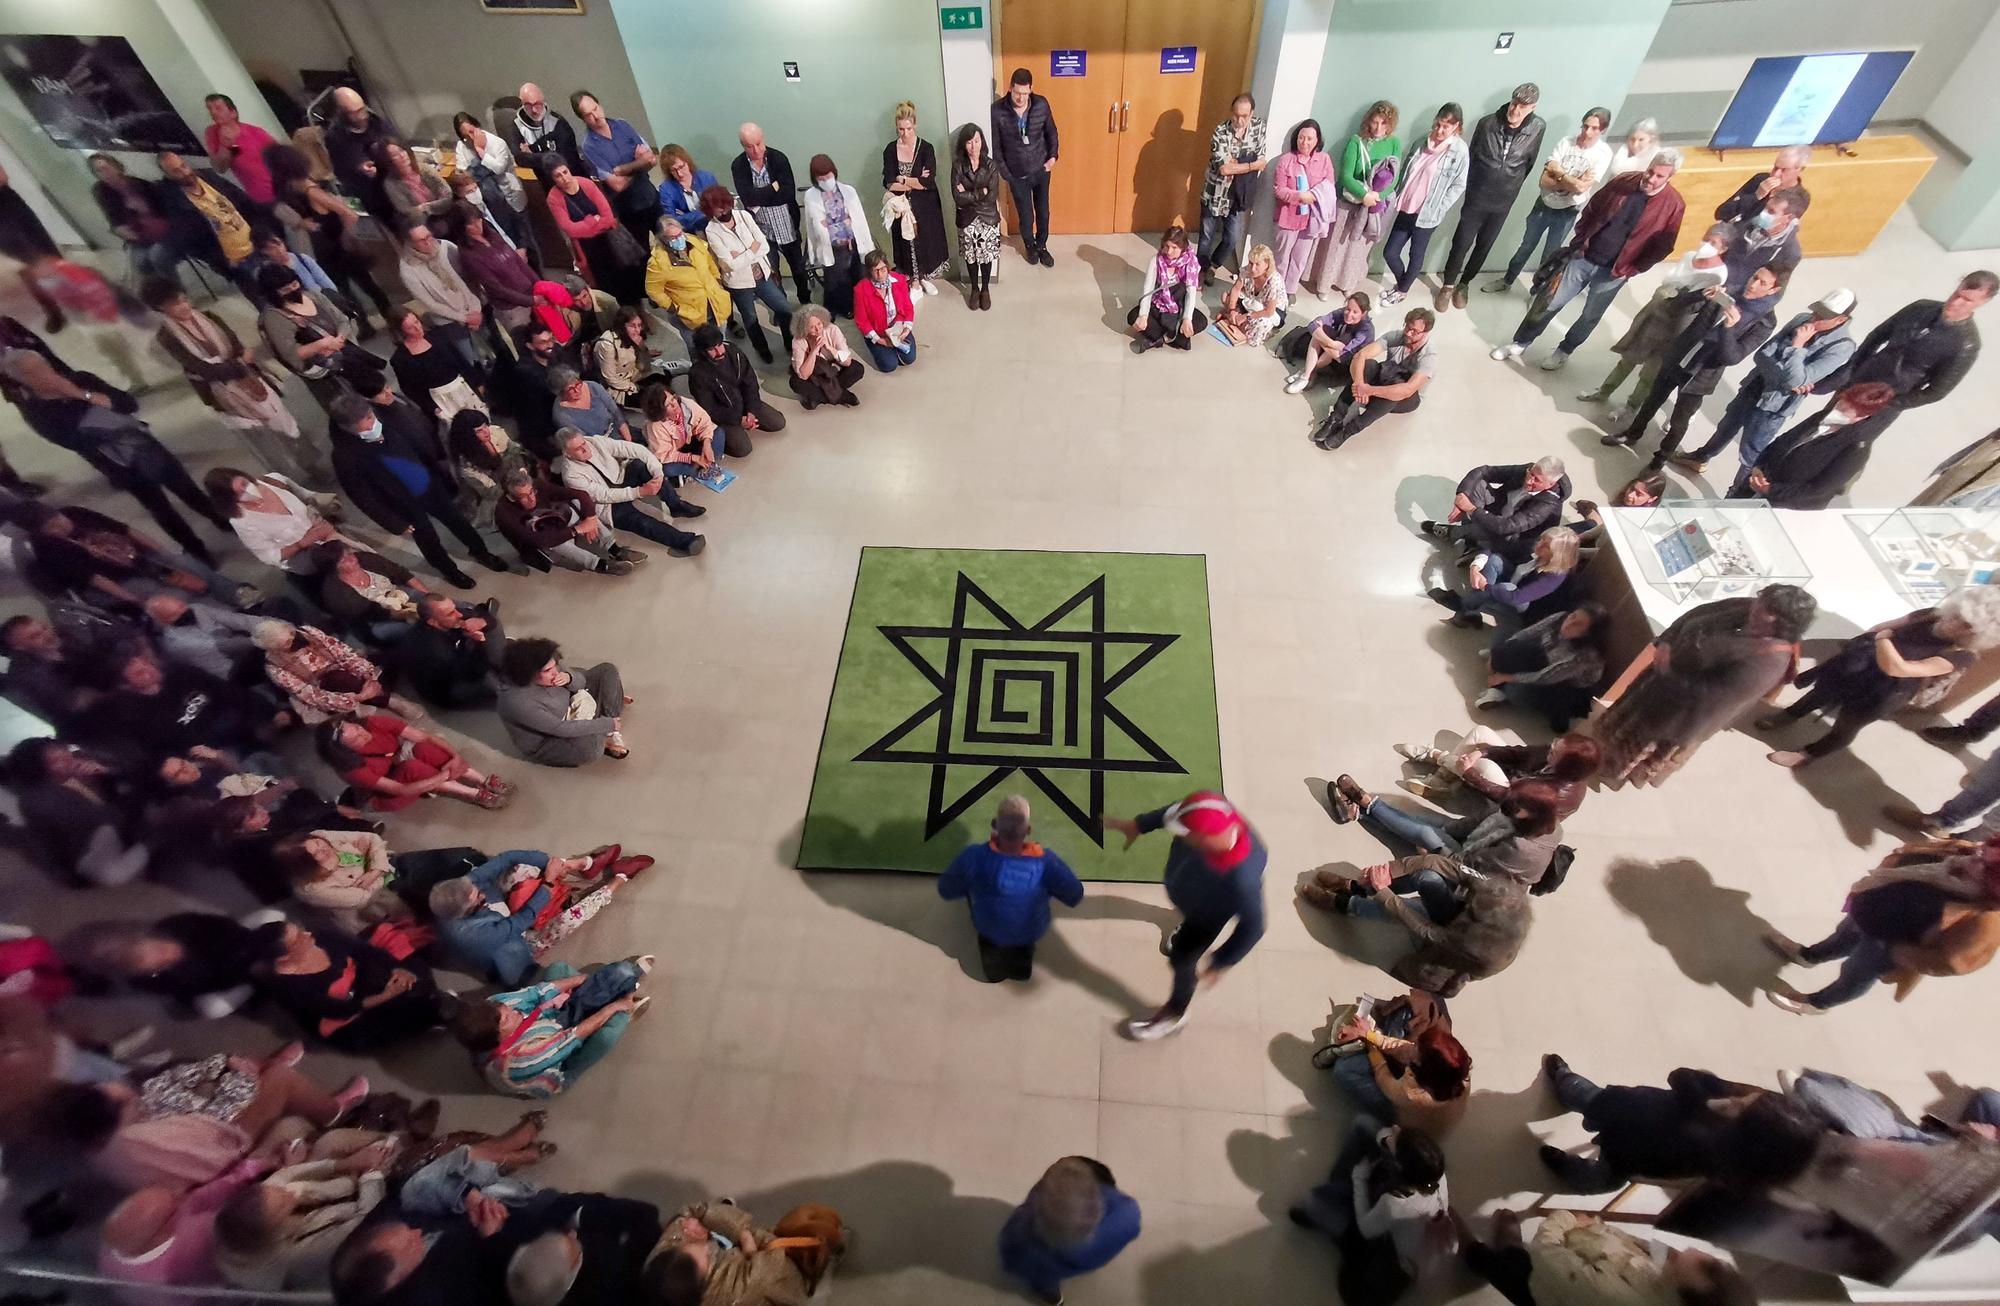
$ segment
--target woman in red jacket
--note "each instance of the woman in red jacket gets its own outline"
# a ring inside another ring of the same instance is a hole
[[[627,236],[623,241],[613,231],[621,228],[601,188],[592,179],[575,176],[566,164],[544,161],[541,170],[551,216],[575,248],[579,265],[593,286],[611,295],[623,305],[643,302],[646,252]]]
[[[888,257],[879,251],[871,251],[864,260],[864,282],[855,289],[854,319],[879,370],[886,373],[915,363],[917,355],[914,327],[914,311],[906,276],[892,270]]]

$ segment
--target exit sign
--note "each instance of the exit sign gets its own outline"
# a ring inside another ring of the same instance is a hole
[[[940,8],[940,30],[947,31],[983,29],[983,7],[971,6]]]

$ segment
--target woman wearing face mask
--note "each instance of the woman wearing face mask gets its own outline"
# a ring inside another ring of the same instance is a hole
[[[917,112],[913,103],[906,100],[895,106],[895,138],[883,151],[883,186],[890,196],[900,196],[907,204],[915,234],[906,236],[901,223],[891,224],[895,267],[923,294],[936,295],[931,279],[942,276],[948,267],[949,256],[945,233],[935,148],[917,135]]]
[[[823,304],[837,316],[853,317],[854,289],[861,276],[861,259],[876,248],[857,191],[839,180],[836,167],[828,156],[821,154],[812,157],[808,169],[813,184],[801,203],[808,264],[820,271],[823,283]]]
[[[913,305],[908,279],[891,269],[888,258],[880,251],[872,251],[865,260],[866,282],[855,293],[855,321],[879,370],[886,373],[915,363],[917,355]]]
[[[701,206],[707,217],[706,239],[729,296],[759,358],[765,365],[774,362],[767,336],[757,320],[756,307],[760,301],[768,311],[788,353],[791,346],[792,310],[777,279],[769,240],[750,214],[737,207],[734,197],[720,185],[711,185],[701,193]]]
[[[1775,508],[1822,509],[1848,490],[1868,463],[1874,442],[1897,416],[1893,388],[1884,382],[1862,382],[1838,392],[1833,403],[1781,435],[1764,450],[1744,481],[1730,491],[1730,498],[1762,498]]]
[[[267,303],[259,318],[259,329],[275,358],[288,370],[300,377],[308,391],[324,408],[349,389],[339,374],[343,364],[358,356],[381,364],[354,342],[357,327],[323,292],[305,290],[294,269],[270,264],[259,273],[258,283]]]
[[[1626,404],[1616,405],[1606,420],[1618,425],[1644,399],[1657,378],[1669,348],[1702,304],[1698,292],[1723,285],[1728,273],[1724,258],[1736,237],[1735,227],[1719,222],[1710,228],[1701,244],[1670,267],[1650,298],[1634,317],[1629,329],[1611,346],[1620,359],[1600,385],[1578,397],[1585,403],[1615,402],[1617,389],[1637,370],[1638,376]]]
[[[694,329],[710,322],[728,325],[734,306],[706,240],[686,233],[678,219],[670,216],[660,219],[659,240],[651,256],[646,273],[647,294],[655,304],[668,311],[669,319],[679,332],[690,356],[693,352],[692,335]]]

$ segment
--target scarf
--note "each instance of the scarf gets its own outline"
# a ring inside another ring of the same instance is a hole
[[[243,376],[208,383],[209,394],[215,406],[228,415],[252,421],[262,421],[283,410],[282,402],[254,368],[246,368]],[[197,311],[190,321],[184,322],[170,317],[165,319],[168,330],[189,353],[206,364],[222,364],[236,361],[224,330],[205,313]]]
[[[1192,248],[1184,248],[1181,257],[1170,261],[1163,253],[1156,256],[1154,265],[1156,286],[1151,305],[1157,312],[1170,313],[1178,311],[1179,306],[1171,292],[1183,284],[1193,282],[1199,275],[1199,261]]]

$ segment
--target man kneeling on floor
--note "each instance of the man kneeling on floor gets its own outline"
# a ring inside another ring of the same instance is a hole
[[[992,823],[992,836],[987,842],[969,846],[956,857],[940,879],[937,892],[946,900],[969,899],[985,980],[990,983],[1031,979],[1035,945],[1051,926],[1050,897],[1074,908],[1083,900],[1083,884],[1058,855],[1029,840],[1031,830],[1029,804],[1024,797],[1013,795],[1004,798]]]

